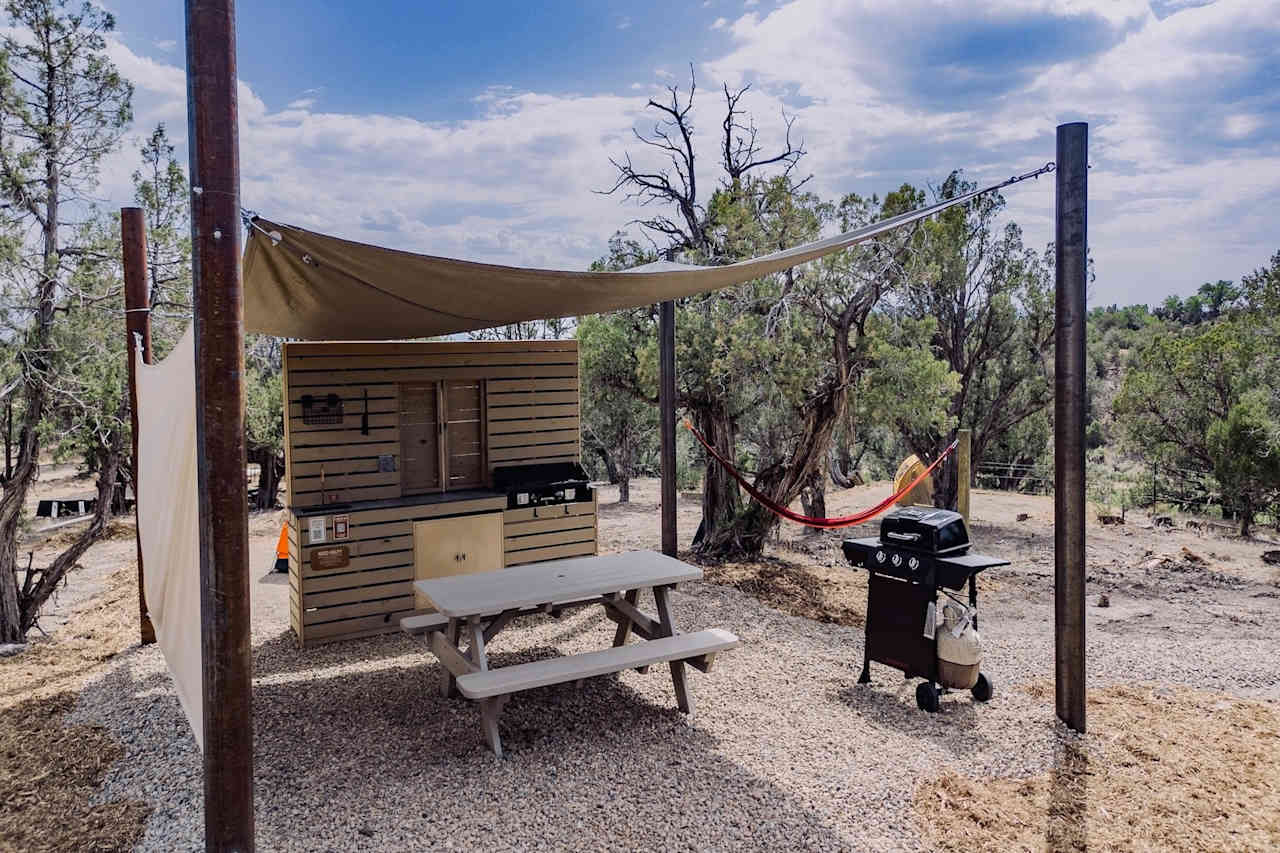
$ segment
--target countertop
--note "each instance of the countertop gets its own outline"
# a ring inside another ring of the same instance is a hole
[[[409,495],[393,498],[302,507],[292,509],[296,516],[302,518],[320,515],[351,513],[368,510],[475,500],[490,498],[500,498],[505,501],[506,493],[488,489],[469,489],[445,492]]]

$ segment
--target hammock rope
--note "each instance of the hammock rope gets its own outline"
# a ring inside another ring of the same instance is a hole
[[[689,420],[685,418],[684,425],[711,455],[743,488],[751,497],[767,509],[782,518],[809,527],[820,529],[837,529],[865,523],[886,511],[905,495],[909,493],[935,470],[958,447],[958,439],[954,441],[922,472],[902,489],[869,509],[847,516],[818,518],[797,513],[773,501],[757,489],[727,460],[715,450]]]

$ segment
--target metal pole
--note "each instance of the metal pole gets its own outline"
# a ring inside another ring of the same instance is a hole
[[[254,845],[252,705],[245,436],[244,423],[243,293],[240,266],[241,227],[239,193],[234,1],[230,0],[186,0],[187,65],[196,364],[197,449],[199,490],[203,695],[205,842],[206,851],[253,851]]]
[[[957,482],[957,510],[968,523],[970,511],[971,451],[971,429],[959,429],[957,435],[958,442],[956,454]]]
[[[122,258],[125,287],[126,329],[126,354],[132,430],[132,466],[135,503],[135,520],[137,515],[139,457],[138,450],[138,421],[136,371],[134,356],[135,347],[140,345],[142,362],[150,364],[151,358],[151,330],[147,276],[147,259],[146,228],[142,208],[126,207],[121,209]],[[156,639],[153,625],[150,619],[145,597],[143,557],[139,529],[135,533],[137,552],[137,573],[140,631],[140,641],[142,645],[154,643]]]
[[[660,381],[659,390],[661,478],[661,505],[662,553],[674,557],[677,553],[677,521],[676,508],[677,494],[676,471],[676,437],[675,410],[676,388],[675,365],[675,323],[674,302],[669,300],[660,303],[659,326]]]
[[[1085,574],[1085,425],[1088,124],[1072,123],[1057,127],[1056,216],[1055,259],[1056,283],[1055,467],[1055,671],[1057,715],[1072,729],[1082,733],[1086,731]]]

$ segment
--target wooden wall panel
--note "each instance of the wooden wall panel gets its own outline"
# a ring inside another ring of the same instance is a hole
[[[289,514],[291,623],[302,645],[398,630],[399,617],[417,612],[413,606],[414,550],[412,531],[415,520],[501,512],[507,503],[504,497],[493,497],[364,510],[357,507],[338,512],[349,516],[349,538],[334,541],[333,514],[325,515],[325,542],[311,543],[308,517],[299,518],[292,510]],[[349,553],[347,565],[333,569],[319,569],[311,563],[316,550],[345,546]],[[388,621],[377,621],[376,614],[387,614]]]
[[[588,502],[509,510],[504,511],[504,560],[507,567],[563,557],[593,555],[597,553],[597,505],[594,499]]]
[[[485,438],[484,479],[496,467],[547,461],[578,461],[581,451],[577,341],[517,341],[509,342],[291,342],[285,344],[286,448],[286,481],[291,507],[321,506],[327,493],[345,504],[405,494],[401,481],[399,398],[400,383],[463,381],[457,387],[482,382],[485,390],[483,410],[476,415]],[[342,401],[342,415],[335,423],[307,424],[303,421],[303,395],[324,398],[332,394]],[[394,456],[396,471],[379,471],[379,455]],[[475,473],[468,471],[462,480],[473,482]],[[368,434],[361,433],[362,420],[367,420]],[[461,464],[464,458],[458,453],[454,463]]]
[[[289,492],[290,620],[302,646],[398,630],[399,618],[416,613],[412,584],[414,569],[413,522],[425,519],[503,510],[502,545],[505,565],[597,553],[595,503],[506,511],[504,497],[423,503],[361,510],[359,502],[402,495],[400,464],[400,384],[437,381],[459,406],[466,387],[483,386],[480,409],[451,420],[450,429],[467,432],[467,454],[477,453],[475,435],[483,435],[484,471],[486,481],[495,467],[581,459],[578,353],[576,341],[520,341],[512,342],[293,342],[285,344],[286,481]],[[332,514],[326,515],[326,541],[311,543],[308,517],[298,518],[294,510],[320,505],[326,492],[353,506],[336,512],[350,517],[349,539],[333,542]],[[320,398],[334,393],[342,402],[342,414],[330,423],[303,423],[302,398],[307,394]],[[311,563],[316,549],[346,546],[347,565],[324,570]],[[396,471],[379,470],[379,453],[394,455]]]

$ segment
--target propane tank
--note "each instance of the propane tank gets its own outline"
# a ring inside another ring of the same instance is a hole
[[[942,685],[954,689],[970,689],[977,683],[981,659],[981,642],[979,632],[973,625],[974,610],[948,599],[943,608],[943,625],[937,633],[936,638],[939,678]]]

